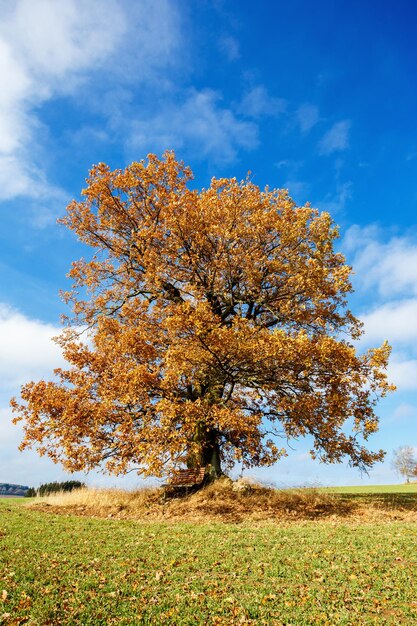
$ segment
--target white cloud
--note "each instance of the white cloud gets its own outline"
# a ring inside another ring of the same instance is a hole
[[[71,479],[85,480],[85,476],[80,473],[73,475],[64,472],[60,466],[55,464],[47,457],[40,457],[35,450],[26,450],[22,452],[18,452],[18,447],[23,438],[23,427],[21,423],[14,425],[12,422],[13,415],[10,408],[4,407],[0,409],[0,482],[19,484],[36,487],[43,483],[55,481],[63,481]]]
[[[31,380],[39,379],[44,376],[51,377],[53,374],[52,370],[56,367],[64,365],[60,349],[51,339],[59,333],[61,329],[50,324],[28,318],[21,313],[3,304],[0,304],[0,367],[1,389],[5,392],[15,393],[20,385]]]
[[[324,155],[329,155],[335,152],[346,150],[349,146],[349,140],[350,120],[344,120],[334,124],[330,130],[324,135],[319,143],[319,154]]]
[[[389,381],[396,385],[398,391],[417,391],[417,359],[409,359],[401,360],[394,354],[390,361],[387,372],[388,374]]]
[[[356,225],[351,226],[346,232],[343,239],[343,246],[346,251],[350,253],[354,253],[361,250],[369,244],[377,243],[379,241],[381,233],[377,225],[373,224],[364,227]]]
[[[296,120],[300,128],[301,132],[306,133],[310,131],[319,121],[319,110],[317,106],[307,103],[302,105],[297,109],[296,114]]]
[[[153,118],[134,122],[131,127],[131,133],[130,146],[132,150],[148,150],[160,152],[168,148],[181,149],[190,148],[195,150],[195,155],[202,157],[208,156],[218,163],[225,163],[233,161],[236,157],[239,148],[250,149],[254,148],[258,145],[257,127],[254,123],[237,118],[228,108],[222,107],[219,94],[211,90],[198,91],[192,90],[181,104],[170,104],[157,113]]]
[[[115,0],[106,0],[99,4],[81,2],[77,0],[60,0],[59,4],[52,0],[18,0],[15,11],[3,25],[2,36],[11,40],[12,33],[15,53],[22,67],[26,68],[32,78],[32,92],[35,88],[39,97],[47,97],[50,89],[66,90],[72,73],[94,66],[102,61],[113,48],[120,35],[126,28],[124,16]],[[38,77],[43,81],[36,88],[34,83]],[[54,78],[58,83],[53,84]]]
[[[380,233],[376,227],[361,228],[353,225],[347,232],[343,242],[344,248],[354,256],[354,269],[360,275],[363,286],[367,288],[375,287],[383,298],[401,295],[417,295],[417,241],[410,237],[393,237],[387,243],[380,240]]]
[[[58,3],[53,0],[17,0],[9,3],[1,2],[2,18],[0,25],[0,169],[1,173],[0,190],[0,201],[21,195],[38,198],[46,196],[50,191],[36,159],[39,131],[35,109],[56,95],[70,92],[77,86],[87,70],[96,69],[114,49],[125,28],[124,16],[115,0],[106,0],[100,4],[84,3],[79,0],[62,0]]]
[[[17,449],[23,435],[22,426],[12,424],[13,413],[8,405],[11,396],[19,396],[19,389],[22,384],[45,377],[49,379],[53,378],[53,368],[64,365],[60,349],[51,339],[58,334],[60,328],[29,318],[4,304],[0,304],[0,419],[0,482],[36,485],[51,476],[53,480],[64,473],[60,470],[56,470],[50,460],[39,458],[35,452],[27,452],[20,454]]]
[[[22,424],[13,425],[11,420],[14,416],[8,403],[12,396],[19,397],[19,389],[21,385],[32,380],[38,380],[42,378],[53,379],[53,369],[65,365],[60,349],[51,339],[58,334],[61,329],[52,325],[28,317],[0,302],[0,447],[0,481],[37,487],[40,483],[55,480],[67,480],[68,476],[59,466],[55,466],[50,459],[44,457],[40,458],[35,451],[18,452],[18,446],[24,437]]]
[[[22,438],[22,431],[21,427],[13,425],[12,421],[13,415],[10,407],[0,408],[0,429],[1,435],[0,440],[0,444],[4,451],[9,450],[11,454],[15,455],[16,450]],[[0,458],[4,460],[4,452]]]
[[[28,166],[20,161],[16,154],[0,154],[0,200],[5,200],[13,198],[20,195],[33,195],[31,188],[33,181]]]
[[[386,339],[397,344],[405,344],[407,345],[413,342],[417,348],[417,298],[404,300],[387,302],[360,316],[361,320],[364,322],[365,338],[367,342],[382,341]]]
[[[31,221],[31,225],[43,226],[47,223],[55,223],[55,206],[61,209],[69,200],[68,194],[62,189],[49,183],[43,171],[28,160],[21,150],[13,154],[0,154],[0,201],[13,199],[18,196],[29,196],[32,200],[33,215]]]
[[[286,108],[286,102],[284,99],[280,98],[271,97],[264,86],[258,85],[245,94],[238,108],[239,112],[248,117],[257,118],[265,115],[272,116],[276,116],[284,112]]]
[[[361,340],[362,345],[379,345],[387,339],[393,350],[388,367],[388,380],[396,385],[398,391],[417,391],[417,360],[415,356],[417,349],[417,298],[403,301],[396,301],[385,303],[368,313],[361,315],[360,319],[364,322],[364,329],[365,333]]]
[[[361,293],[364,304],[363,312],[358,316],[364,324],[364,334],[360,342],[364,346],[380,345],[386,339],[393,348],[388,370],[389,378],[397,387],[399,391],[417,391],[417,243],[410,237],[395,237],[384,242],[383,233],[375,224],[364,228],[355,225],[348,230],[342,242],[342,249],[352,264],[354,273],[354,283]]]

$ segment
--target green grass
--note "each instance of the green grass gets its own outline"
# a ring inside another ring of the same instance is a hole
[[[361,486],[330,487],[321,489],[322,492],[337,495],[346,503],[366,506],[368,503],[375,507],[382,509],[387,509],[416,510],[417,506],[417,483],[404,484]]]
[[[70,624],[90,625],[113,624],[239,624],[312,625],[410,624],[417,622],[417,537],[415,524],[399,522],[368,524],[308,521],[283,525],[265,524],[209,524],[138,522],[59,516],[27,509],[23,501],[0,499],[0,623],[6,625],[27,624],[31,626]]]
[[[323,490],[331,493],[344,494],[402,494],[400,493],[409,494],[417,494],[417,482],[413,483],[407,483],[387,485],[359,486],[331,487],[323,488]]]

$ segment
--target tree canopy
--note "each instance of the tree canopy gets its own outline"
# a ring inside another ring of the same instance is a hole
[[[261,189],[249,180],[213,179],[207,190],[190,189],[191,172],[168,151],[161,160],[154,155],[115,172],[103,163],[92,168],[82,200],[71,202],[61,222],[95,253],[71,264],[72,290],[62,295],[73,311],[57,340],[70,367],[55,371],[55,380],[24,384],[20,401],[11,400],[18,420],[24,420],[25,437],[21,447],[35,446],[72,471],[102,466],[111,473],[123,473],[133,468],[146,475],[163,475],[173,466],[210,466],[215,474],[239,460],[247,467],[272,464],[285,454],[289,440],[307,435],[312,437],[312,456],[327,462],[338,462],[345,458],[354,466],[365,470],[384,456],[382,451],[371,452],[364,443],[379,427],[374,405],[389,389],[385,371],[390,350],[388,344],[359,355],[352,342],[361,336],[361,324],[347,308],[351,270],[333,244],[339,233],[328,213],[295,204],[285,190]]]

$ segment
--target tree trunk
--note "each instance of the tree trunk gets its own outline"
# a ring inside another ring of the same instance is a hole
[[[207,430],[204,424],[198,424],[194,438],[194,439],[200,446],[200,450],[198,455],[190,455],[187,460],[187,468],[208,467],[208,480],[214,480],[223,474],[221,467],[220,448],[217,438],[217,432],[213,429]]]
[[[209,431],[207,440],[206,440],[203,445],[201,457],[203,467],[209,467],[209,480],[214,480],[223,474],[221,467],[220,452],[220,448],[215,431]]]

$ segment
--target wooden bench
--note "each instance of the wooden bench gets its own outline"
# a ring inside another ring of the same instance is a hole
[[[183,492],[187,495],[189,491],[202,486],[206,477],[206,467],[195,469],[185,469],[176,471],[170,478],[167,483],[162,486],[164,489],[164,494],[168,495],[169,493],[173,494]]]

